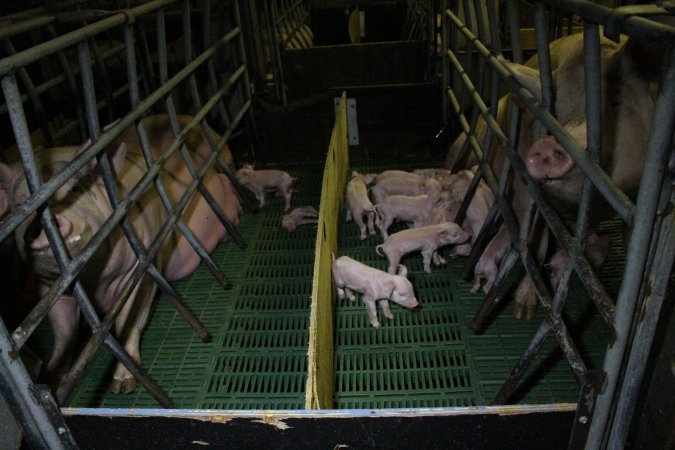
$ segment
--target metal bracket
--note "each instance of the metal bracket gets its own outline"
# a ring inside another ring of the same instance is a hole
[[[599,369],[589,370],[585,375],[583,380],[575,417],[568,443],[568,450],[583,448],[585,444],[590,428],[591,420],[596,404],[598,394],[601,389],[606,377],[605,371]]]
[[[28,386],[29,390],[38,404],[42,407],[47,415],[49,421],[56,431],[59,439],[64,449],[77,449],[78,447],[53,396],[51,394],[49,388],[45,385],[39,384],[37,385],[33,384]]]
[[[359,136],[358,129],[357,116],[356,99],[352,98],[347,98],[347,107],[346,111],[347,115],[348,137],[348,143],[351,147],[351,145],[359,145]],[[340,104],[340,97],[334,97],[334,110],[335,116],[337,119],[337,116]]]

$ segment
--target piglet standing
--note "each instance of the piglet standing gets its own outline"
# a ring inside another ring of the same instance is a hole
[[[282,226],[287,232],[292,232],[300,225],[314,223],[318,223],[318,212],[313,206],[302,206],[294,209],[289,213],[282,216]]]
[[[382,244],[376,247],[377,253],[388,258],[390,264],[389,269],[389,273],[394,273],[396,268],[399,263],[402,256],[413,251],[421,251],[422,253],[425,272],[430,273],[432,256],[436,255],[435,262],[438,264],[444,261],[436,254],[437,248],[451,244],[461,244],[467,242],[471,236],[458,225],[452,222],[445,222],[440,224],[427,226],[411,229],[403,230],[393,234]],[[384,254],[379,251],[382,250]]]
[[[441,200],[441,195],[437,192],[413,196],[401,195],[391,195],[386,197],[376,205],[377,217],[377,224],[384,240],[389,237],[388,230],[395,220],[411,223],[413,227],[417,227],[425,223],[433,212],[435,207]]]
[[[374,225],[375,209],[368,196],[367,185],[373,182],[375,178],[375,174],[369,174],[363,175],[356,171],[352,171],[351,179],[347,185],[346,193],[347,209],[346,220],[349,221],[352,217],[359,227],[360,231],[360,240],[366,240],[366,225],[363,220],[363,216],[367,215],[367,226],[368,230],[371,235],[375,235]]]
[[[376,328],[380,328],[376,308],[376,301],[379,301],[385,316],[390,320],[394,318],[389,305],[389,299],[405,307],[411,309],[421,307],[415,297],[412,285],[406,277],[407,271],[405,266],[399,265],[398,274],[390,274],[368,266],[346,256],[342,256],[336,259],[333,254],[332,272],[339,299],[348,298],[355,302],[355,297],[353,291],[362,293],[362,297],[368,313],[371,325]]]
[[[271,169],[263,170],[255,170],[251,164],[246,164],[236,172],[236,177],[241,184],[253,192],[256,198],[260,203],[260,207],[264,206],[265,202],[265,191],[276,191],[278,195],[284,198],[285,204],[284,211],[288,211],[290,208],[292,193],[291,185],[295,179],[285,172],[280,170]]]

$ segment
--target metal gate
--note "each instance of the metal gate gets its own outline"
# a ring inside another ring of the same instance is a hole
[[[131,2],[96,2],[72,1],[7,17],[1,33],[5,56],[0,62],[4,103],[0,106],[3,140],[2,162],[13,163],[11,155],[18,153],[15,167],[22,168],[31,194],[3,217],[0,229],[0,242],[10,242],[15,230],[38,213],[58,265],[59,275],[22,323],[13,331],[0,324],[0,368],[2,372],[2,391],[32,448],[76,447],[58,407],[68,396],[103,343],[165,409],[175,405],[162,389],[127,352],[109,331],[132,292],[147,273],[168,296],[199,337],[207,341],[210,336],[152,262],[165,239],[177,227],[224,289],[229,282],[188,227],[179,217],[196,190],[204,198],[236,244],[245,245],[233,224],[227,219],[203,182],[208,171],[215,168],[226,174],[245,203],[247,198],[226,162],[218,155],[232,136],[254,127],[238,2],[156,0],[132,7]],[[19,356],[23,346],[64,292],[72,293],[93,334],[53,397],[47,387],[33,384]],[[70,256],[49,202],[70,179],[97,159],[110,201],[115,210],[81,252]],[[78,275],[106,239],[120,225],[139,263],[115,296],[113,306],[103,314],[96,311]],[[105,149],[129,127],[136,127],[147,165],[139,182],[121,197]],[[157,189],[168,216],[154,242],[145,246],[127,217],[144,191]],[[174,203],[169,198],[158,174],[164,163],[178,151],[192,178],[183,196]],[[157,160],[150,151],[147,131],[140,119],[148,113],[166,113],[175,139]],[[80,145],[89,139],[72,160],[56,173],[45,176],[37,165],[36,150],[62,145]],[[197,170],[184,147],[191,131],[203,132],[211,153]],[[178,119],[177,112],[192,114],[188,121]],[[218,130],[223,138],[217,138],[206,123],[207,116],[211,127]]]
[[[503,220],[514,248],[502,264],[496,284],[490,291],[473,321],[474,330],[482,329],[489,313],[500,300],[502,286],[521,262],[534,285],[539,305],[545,309],[547,317],[492,403],[504,404],[515,390],[528,366],[547,337],[554,334],[581,386],[581,395],[569,448],[621,448],[625,442],[672,267],[674,258],[672,177],[673,127],[675,120],[675,28],[649,19],[653,15],[669,15],[668,10],[655,6],[633,6],[613,9],[582,0],[537,2],[533,5],[507,0],[500,11],[496,2],[442,2],[443,76],[447,117],[457,117],[465,137],[455,168],[472,153],[480,163],[472,188],[483,178],[499,197],[464,268],[465,276],[473,275],[473,268],[491,235],[490,231],[498,216]],[[597,161],[601,151],[602,121],[600,33],[618,42],[620,33],[655,44],[664,55],[642,180],[634,200],[616,186]],[[569,230],[529,172],[518,153],[518,108],[511,107],[509,122],[505,124],[498,115],[498,102],[504,92],[517,98],[555,140],[563,145],[585,176],[575,228]],[[587,152],[556,119],[552,106],[552,76],[549,43],[555,38],[584,30],[583,53],[585,82],[588,143]],[[616,303],[610,298],[584,255],[594,192],[602,196],[631,231],[624,274]],[[602,370],[588,368],[578,351],[561,315],[566,302],[572,269],[576,272],[610,329],[611,336]],[[542,215],[547,227],[572,258],[553,293],[544,279],[536,254],[536,243],[528,242],[536,215]],[[541,100],[521,85],[497,54],[509,54],[514,62],[524,62],[520,19],[532,11],[536,48],[541,76]],[[509,175],[519,179],[527,186],[529,202],[523,216],[518,217],[506,197]],[[503,152],[507,159],[499,172],[491,162],[491,152]],[[471,197],[467,195],[456,221],[462,221]]]

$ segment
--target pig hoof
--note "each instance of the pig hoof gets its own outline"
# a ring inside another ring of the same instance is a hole
[[[532,320],[535,318],[536,312],[536,305],[527,305],[526,310],[526,320]]]
[[[110,392],[118,394],[123,393],[130,393],[135,391],[136,387],[136,380],[132,377],[133,378],[121,379],[113,379],[111,383],[109,388]]]
[[[384,316],[388,318],[386,319],[392,320],[394,319],[394,315],[392,314],[390,315],[386,315]]]
[[[520,320],[523,318],[524,312],[524,306],[518,303],[514,303],[513,308],[513,315],[516,319]]]
[[[371,323],[371,324],[375,329],[379,329],[380,327],[380,323],[378,322],[376,323]]]
[[[360,236],[360,240],[366,240],[367,238],[368,237],[364,234],[361,234]]]

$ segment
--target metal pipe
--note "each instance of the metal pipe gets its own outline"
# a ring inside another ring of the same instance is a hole
[[[74,160],[63,168],[59,173],[44,183],[23,203],[15,208],[0,224],[0,242],[8,237],[20,223],[33,213],[53,195],[66,181],[72,177],[96,155],[118,138],[125,129],[132,125],[146,111],[165,96],[193,71],[214,54],[217,49],[234,38],[241,32],[241,28],[235,28],[222,38],[210,49],[208,49],[195,59],[189,66],[185,67],[144,100],[137,107],[122,118],[102,136],[100,140],[78,154]]]
[[[461,76],[464,82],[471,86],[474,100],[479,106],[488,126],[494,130],[504,149],[508,158],[527,187],[531,197],[535,200],[544,218],[558,240],[568,248],[572,246],[572,238],[564,225],[553,208],[547,204],[541,191],[536,182],[528,173],[523,162],[518,156],[511,141],[504,135],[494,117],[489,114],[484,102],[474,91],[472,81],[465,76]],[[574,260],[575,266],[582,275],[582,279],[601,315],[607,323],[611,325],[614,305],[610,298],[586,259],[582,257],[578,260]],[[464,27],[456,16],[448,12],[453,21],[457,23],[463,33],[478,46],[482,46],[468,30]],[[449,54],[454,65],[460,67],[459,60],[453,59],[453,55]],[[485,47],[481,47],[487,52],[486,56],[497,62]],[[524,91],[529,97],[533,98],[525,88],[517,88]],[[612,185],[607,185],[612,189],[622,192]],[[606,177],[606,173],[598,168],[599,172]],[[592,163],[588,157],[584,157],[587,162]]]
[[[38,449],[42,448],[57,449],[70,448],[61,439],[57,430],[52,425],[46,412],[29,393],[29,388],[33,383],[23,363],[19,357],[13,358],[9,356],[19,352],[12,347],[11,339],[3,321],[0,319],[0,392],[10,406],[14,416],[22,431],[26,441],[31,448]]]
[[[645,164],[643,172],[650,175],[642,177],[636,205],[635,221],[629,242],[625,270],[617,300],[615,315],[615,325],[618,330],[622,330],[614,343],[610,343],[606,352],[603,368],[607,373],[607,380],[603,391],[599,395],[586,447],[588,449],[600,448],[604,439],[606,428],[610,425],[609,418],[623,360],[629,337],[627,330],[630,330],[641,282],[644,266],[652,237],[653,224],[655,220],[661,186],[664,177],[673,137],[672,131],[675,125],[675,46],[670,50],[668,67],[664,67],[653,115],[659,119],[652,122]]]
[[[134,8],[126,10],[96,22],[96,23],[78,29],[41,44],[40,44],[11,56],[0,60],[0,76],[6,75],[56,52],[78,44],[84,40],[97,34],[128,22],[133,21],[139,16],[153,11],[158,8],[177,2],[179,0],[155,0]]]
[[[607,448],[621,448],[625,446],[625,442],[635,410],[637,398],[642,384],[646,367],[644,362],[648,360],[651,347],[667,289],[675,255],[675,215],[673,207],[675,203],[675,194],[666,202],[667,206],[661,209],[660,216],[666,211],[670,211],[665,217],[657,235],[655,258],[645,284],[652,287],[647,294],[640,313],[641,320],[638,324],[632,344],[623,382],[616,407],[615,418],[611,428]],[[668,186],[664,186],[663,192],[669,192]]]

